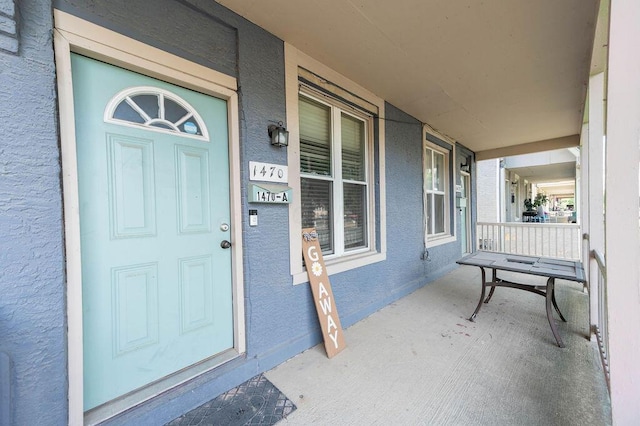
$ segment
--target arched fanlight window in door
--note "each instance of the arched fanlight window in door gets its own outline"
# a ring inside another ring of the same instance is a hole
[[[195,109],[187,102],[175,94],[163,89],[149,86],[140,86],[123,90],[114,96],[106,107],[104,117],[105,122],[138,127],[143,127],[149,130],[165,132],[208,141],[209,135],[202,119]]]

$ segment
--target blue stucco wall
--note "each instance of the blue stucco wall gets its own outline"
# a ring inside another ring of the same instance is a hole
[[[17,48],[14,54],[0,50],[0,348],[9,358],[8,367],[4,362],[1,373],[0,393],[11,392],[0,396],[0,423],[18,425],[67,424],[67,382],[63,237],[59,150],[58,145],[55,87],[55,72],[53,57],[51,3],[43,0],[23,0],[17,3]],[[2,0],[3,7],[9,2]]]
[[[347,326],[351,325],[392,302],[452,270],[456,247],[455,243],[447,244],[429,249],[429,260],[425,260],[422,255],[424,251],[423,233],[422,162],[422,125],[419,121],[390,104],[385,102],[385,162],[387,226],[387,260],[367,267],[345,272],[331,277],[331,282],[343,325]]]
[[[266,127],[274,121],[285,121],[284,50],[282,41],[210,0],[156,0],[152,9],[146,0],[54,0],[54,7],[232,76],[238,78],[243,207],[241,220],[243,232],[247,351],[246,355],[111,420],[110,424],[162,424],[199,405],[222,392],[320,342],[320,330],[308,285],[292,286],[289,271],[289,230],[287,205],[248,205],[246,198],[249,160],[287,164],[287,150],[269,146]],[[4,294],[0,302],[0,351],[12,356],[13,413],[16,424],[66,424],[67,386],[63,236],[60,175],[53,60],[51,40],[51,4],[22,0],[21,55],[0,54],[0,129],[4,135],[0,147],[0,226],[2,230],[0,283]],[[331,281],[344,328],[349,326],[394,301],[452,270],[461,250],[456,242],[429,249],[429,260],[423,259],[422,190],[422,123],[387,102],[385,163],[387,226],[387,261],[332,276]],[[259,227],[248,227],[248,207],[259,211]]]
[[[235,27],[226,23],[216,10],[211,14],[206,10],[195,7],[194,2],[175,0],[139,1],[116,0],[112,1],[90,0],[53,0],[53,6],[58,9],[163,50],[224,73],[235,76],[237,72],[237,36]],[[215,9],[222,9],[216,5],[211,5]]]

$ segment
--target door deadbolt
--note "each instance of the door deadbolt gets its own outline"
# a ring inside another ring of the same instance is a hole
[[[220,225],[220,229],[225,232],[229,230],[229,224],[225,223],[223,223]]]

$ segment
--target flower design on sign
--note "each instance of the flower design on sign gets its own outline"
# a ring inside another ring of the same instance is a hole
[[[314,262],[312,265],[312,271],[315,276],[320,276],[322,273],[322,267],[319,262]]]

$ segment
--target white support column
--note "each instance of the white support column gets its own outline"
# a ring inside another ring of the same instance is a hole
[[[589,234],[588,205],[589,183],[589,170],[588,166],[589,154],[589,126],[586,122],[582,127],[581,134],[580,156],[577,160],[575,199],[575,208],[577,211],[577,222],[580,226],[581,234]],[[581,259],[587,273],[587,288],[590,289],[591,283],[588,274],[588,265],[590,260],[589,245],[588,241],[581,240],[582,255]],[[593,320],[590,318],[589,326],[593,325]]]
[[[506,179],[506,171],[504,167],[499,167],[498,190],[499,212],[499,216],[500,222],[507,222],[508,220],[507,212],[506,193],[506,189],[508,189],[505,183]]]
[[[589,217],[588,211],[590,187],[589,184],[589,145],[590,127],[588,123],[582,126],[581,138],[580,161],[580,183],[579,194],[580,201],[576,200],[576,208],[578,208],[579,223],[583,226],[581,228],[584,233],[590,234]],[[583,256],[584,260],[588,260],[588,256],[586,257]]]
[[[489,222],[494,223],[500,221],[500,168],[498,159],[482,160],[476,164],[476,186],[478,190],[477,203],[477,222]]]
[[[640,417],[640,231],[639,223],[640,167],[640,57],[640,2],[636,0],[611,0],[608,76],[606,144],[606,252],[608,299],[612,416],[614,425],[626,425],[637,424]]]
[[[589,206],[583,217],[588,224],[589,242],[589,251],[594,249],[604,253],[604,231],[605,227],[604,220],[604,144],[603,140],[604,132],[604,72],[590,77],[589,88],[589,105],[588,148],[587,153],[588,161],[586,165],[588,169],[588,192],[586,201]],[[586,262],[586,266],[588,270],[590,286],[590,311],[591,325],[598,325],[599,311],[598,265],[594,262]]]

